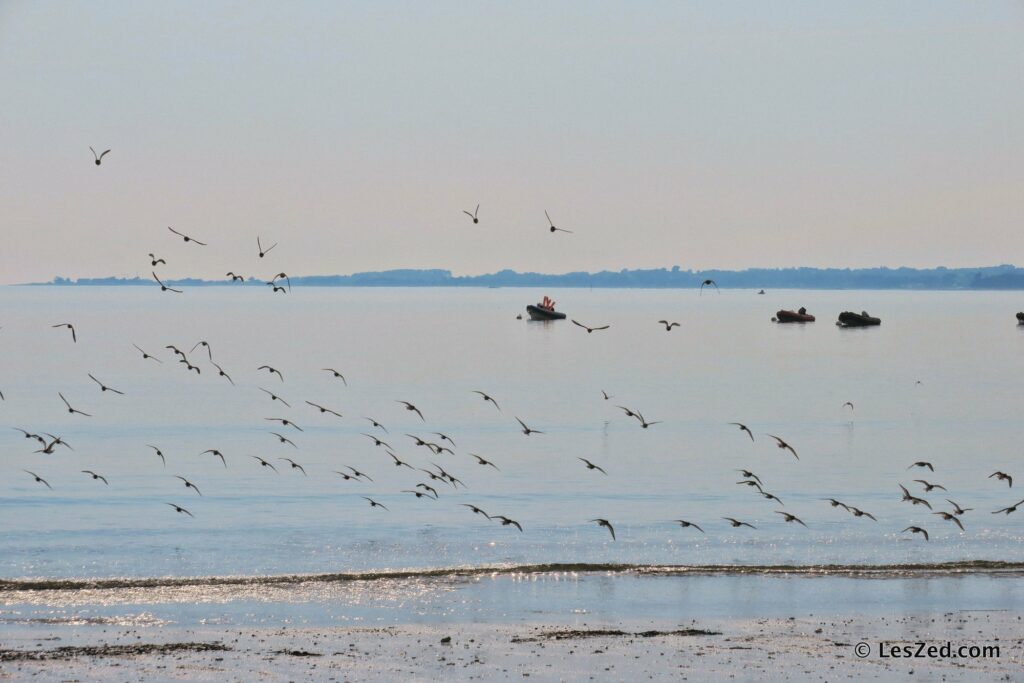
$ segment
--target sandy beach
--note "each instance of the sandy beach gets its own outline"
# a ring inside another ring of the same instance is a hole
[[[1024,631],[1019,611],[963,611],[925,617],[802,617],[740,620],[714,619],[683,623],[579,623],[573,627],[546,625],[413,625],[379,628],[178,629],[165,627],[111,628],[96,624],[85,629],[41,630],[26,638],[4,642],[0,651],[0,677],[4,680],[76,681],[97,680],[287,681],[300,680],[350,681],[429,680],[555,680],[562,681],[760,679],[792,680],[895,679],[962,681],[1008,681],[1023,679]],[[881,658],[878,651],[880,641],[893,645],[916,645],[999,646],[999,657],[978,658]],[[853,647],[863,641],[872,647],[867,657],[858,657]]]

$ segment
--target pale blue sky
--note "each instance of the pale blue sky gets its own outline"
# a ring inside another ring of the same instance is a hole
[[[0,142],[0,217],[4,239],[2,282],[148,272],[147,251],[170,260],[166,275],[219,277],[228,269],[243,272],[338,273],[399,267],[440,267],[467,274],[507,268],[551,272],[679,265],[692,268],[765,266],[974,265],[1024,261],[1024,5],[1020,2],[756,2],[343,3],[339,2],[0,2]],[[168,224],[211,243],[205,251],[171,240]],[[255,235],[281,243],[272,260],[255,259]],[[575,235],[548,235],[543,209]],[[88,145],[113,149],[101,168],[94,167]],[[480,202],[481,225],[473,226],[460,211]]]

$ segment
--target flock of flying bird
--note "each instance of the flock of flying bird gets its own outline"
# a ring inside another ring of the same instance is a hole
[[[402,436],[428,453],[430,467],[418,467],[398,456],[394,438],[383,422],[371,417],[363,417],[368,426],[362,435],[383,451],[393,467],[413,472],[416,479],[427,479],[399,490],[418,499],[439,500],[443,492],[467,486],[461,479],[433,461],[445,455],[455,455],[456,443],[452,437],[443,432],[430,432],[432,439],[408,432]],[[207,340],[200,340],[187,352],[170,343],[165,348],[187,372],[202,376],[203,368],[235,386],[234,378],[214,359],[213,348]],[[934,510],[931,503],[898,482],[903,502],[927,508],[932,514],[964,531],[963,516],[971,510],[946,497],[950,510]],[[293,419],[275,416],[262,418],[279,429],[266,431],[281,445],[298,452],[299,446],[292,437],[304,431]],[[72,445],[59,435],[15,427],[26,439],[35,441],[39,447],[33,453],[54,456],[59,446],[73,451]],[[756,494],[779,507],[786,507],[781,499],[766,489],[761,477],[749,469],[741,469],[736,485],[753,489]],[[524,532],[521,522],[502,514],[491,514],[476,504],[458,503],[471,513]],[[850,513],[854,517],[878,521],[874,515],[851,504],[827,497],[823,502]],[[331,471],[347,482],[374,482],[369,474],[345,465],[342,470]],[[154,279],[164,291],[182,293],[161,281],[155,270],[167,262],[151,252],[148,256]],[[625,416],[636,420],[642,429],[648,429],[662,422],[647,420],[641,412],[619,404]],[[289,291],[292,283],[282,271],[266,282],[276,293]],[[277,457],[281,467],[309,476],[306,469],[295,457]],[[316,415],[343,418],[342,413],[313,401],[304,400]],[[60,390],[57,395],[68,415],[89,418],[93,415],[76,408]],[[797,450],[781,436],[767,434],[777,448],[800,460]],[[418,406],[406,400],[395,400],[396,408],[412,413],[425,424],[426,418]],[[87,376],[102,394],[126,395],[88,372]],[[923,494],[947,490],[944,486],[922,478],[911,481],[921,487]],[[808,527],[804,520],[788,510],[772,510],[782,521]],[[292,404],[273,390],[257,387],[275,404],[291,410]],[[180,475],[173,475],[185,489],[199,496],[204,495],[195,481]],[[261,365],[254,370],[285,383],[284,373],[269,365]],[[194,518],[194,513],[177,501],[158,501],[177,513]],[[607,476],[607,470],[588,458],[577,457],[586,470]],[[532,428],[517,416],[513,416],[523,436],[544,435],[543,431]],[[501,413],[502,409],[495,397],[482,390],[473,390],[475,395]],[[612,540],[616,540],[616,530],[610,520],[599,517],[588,520],[607,530]],[[501,471],[496,463],[478,454],[466,453],[477,465]],[[255,455],[248,455],[254,464],[278,473],[274,461]],[[57,329],[68,329],[71,343],[78,343],[78,332],[73,323],[64,322],[51,325]],[[167,360],[132,344],[143,360],[163,364]],[[106,476],[91,469],[83,469],[81,473],[106,486],[111,485]],[[264,245],[260,236],[256,238],[259,259],[265,258],[278,244]],[[589,334],[610,329],[610,325],[592,326],[573,320],[574,324]],[[988,477],[1013,487],[1013,476],[997,470]],[[226,469],[229,461],[221,450],[210,448],[200,453],[219,459]],[[167,229],[186,243],[203,246],[207,244],[172,228]],[[910,525],[900,533],[920,534],[925,540],[930,540],[929,532],[921,526]],[[749,522],[730,517],[722,517],[731,527],[757,529]],[[335,368],[321,369],[346,387],[348,382],[344,374]],[[671,522],[706,534],[702,526],[690,520],[676,519]],[[25,473],[40,485],[52,489],[50,481],[30,469]],[[934,472],[935,468],[929,461],[918,461],[906,468]],[[991,513],[1009,515],[1024,504],[1024,499]],[[744,423],[732,422],[751,442],[755,442],[755,434]],[[166,468],[167,458],[159,446],[146,443]],[[370,496],[363,496],[370,508],[389,509],[385,504]],[[677,321],[659,320],[667,332],[680,325]],[[476,224],[480,221],[478,204],[473,212],[463,211]],[[545,210],[550,231],[572,232],[555,226]],[[245,282],[244,277],[228,271],[227,277],[236,282]],[[99,155],[93,150],[96,165],[100,165],[108,150]],[[700,290],[707,286],[718,287],[712,280],[704,280]],[[840,408],[854,411],[853,402],[846,402]],[[192,361],[192,355],[206,356],[205,360]],[[603,400],[608,401],[614,397],[602,391]]]

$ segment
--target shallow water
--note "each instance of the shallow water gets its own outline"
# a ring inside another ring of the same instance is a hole
[[[1024,495],[987,476],[997,468],[1019,475],[1024,334],[1014,326],[1022,295],[1013,293],[740,291],[578,290],[551,293],[572,318],[612,329],[588,335],[568,322],[530,323],[514,317],[543,292],[519,289],[297,289],[285,297],[254,289],[205,288],[170,297],[150,288],[7,288],[1,288],[0,424],[62,435],[74,448],[46,456],[14,429],[0,429],[0,577],[21,578],[266,575],[539,563],[715,564],[719,565],[916,564],[969,560],[1024,561],[1024,516],[990,514]],[[418,468],[435,461],[467,484],[456,490],[394,464],[360,432],[372,431],[362,415],[383,421],[395,453]],[[964,532],[922,508],[900,502],[899,482],[943,510],[947,496],[967,508]],[[202,338],[237,386],[217,376],[201,347],[188,354],[201,377],[174,362],[167,343],[189,351]],[[842,331],[831,323],[844,309],[867,310],[884,319],[880,328]],[[804,305],[819,318],[813,326],[773,325],[774,310]],[[436,430],[456,440],[455,454],[432,455],[403,434],[431,437]],[[784,508],[737,484],[739,467],[755,471]],[[519,520],[524,533],[475,516],[461,502]],[[876,515],[878,523],[829,507],[823,497],[834,497]],[[441,500],[423,500],[399,492],[423,481],[438,487]],[[629,406],[662,423],[645,430],[615,407]],[[373,482],[346,481],[333,472],[348,464],[372,476]],[[798,450],[801,460],[775,447],[765,433],[780,434]],[[57,391],[94,418],[67,415]],[[546,433],[527,437],[519,433],[514,415]],[[266,417],[289,417],[304,429],[300,432],[267,422]],[[101,394],[88,372],[128,395]],[[942,484],[950,491],[922,494],[918,478]],[[928,528],[932,541],[900,532],[911,524]],[[797,514],[810,528],[784,523],[774,510]],[[346,417],[319,414],[304,399],[335,408]],[[757,530],[729,528],[723,515],[751,522]],[[583,456],[606,468],[608,476],[588,470],[575,458]],[[493,459],[501,471],[475,464],[468,451]],[[80,342],[50,324],[74,321]],[[611,519],[618,541],[588,520]],[[702,525],[707,535],[672,524],[677,517]],[[425,423],[395,401],[410,400],[423,410]],[[141,359],[132,342],[163,359],[163,365]],[[744,421],[755,432],[755,443],[727,422]],[[906,469],[918,459],[933,462],[936,472]],[[471,391],[488,391],[501,404],[500,412]],[[21,470],[34,470],[54,485],[51,492]],[[683,323],[669,334],[655,321],[666,317]],[[264,363],[282,370],[284,381],[255,369]],[[299,448],[277,442],[267,431],[285,432]],[[346,374],[348,387],[322,370],[334,366]],[[174,474],[195,481],[203,496],[186,489]],[[84,468],[105,475],[109,487],[80,473]],[[293,406],[274,403],[259,387],[273,390]],[[189,508],[195,519],[173,513],[168,501]],[[250,454],[272,461],[280,473],[261,468]],[[157,444],[167,456],[166,469],[146,444]],[[290,469],[280,457],[294,458],[309,475]],[[223,450],[228,466],[200,451]],[[364,494],[390,507],[370,510]]]

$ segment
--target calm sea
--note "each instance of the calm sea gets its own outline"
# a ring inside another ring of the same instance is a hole
[[[179,297],[149,288],[46,288],[0,287],[0,448],[0,576],[7,579],[234,576],[271,576],[559,563],[613,569],[615,565],[912,565],[985,561],[1024,563],[1024,514],[991,514],[1024,498],[1024,488],[988,477],[998,469],[1021,478],[1024,338],[1013,317],[1024,301],[1018,293],[908,292],[724,291],[460,289],[297,289],[284,296],[255,288],[194,288]],[[590,334],[566,321],[538,323],[515,318],[546,292],[574,319],[611,329]],[[420,469],[436,463],[466,484],[455,488],[399,466],[362,432],[387,440],[399,458]],[[899,483],[944,511],[949,497],[967,509],[962,530],[923,507],[901,502]],[[14,428],[61,435],[73,448],[42,454]],[[837,329],[835,315],[846,309],[879,315],[881,328]],[[802,307],[819,316],[813,325],[776,325],[769,320],[776,309]],[[784,506],[740,484],[739,468],[752,470]],[[519,521],[523,532],[473,514],[462,502]],[[438,501],[400,492],[422,482],[438,488]],[[878,522],[830,506],[823,498],[835,498],[873,514]],[[453,447],[454,454],[433,454],[405,434]],[[203,373],[188,372],[165,346],[177,345]],[[660,423],[645,429],[617,407],[627,406]],[[374,481],[349,481],[334,472],[352,466]],[[768,433],[786,438],[801,458],[776,448]],[[93,418],[67,414],[57,392]],[[931,541],[901,531],[912,524],[929,530]],[[235,385],[216,373],[201,339]],[[74,323],[79,342],[51,324]],[[618,540],[589,519],[610,519]],[[808,525],[786,524],[777,509],[796,515]],[[88,373],[126,395],[101,392]],[[692,520],[707,533],[678,527],[673,519]],[[544,433],[524,437],[515,418]],[[916,478],[947,487],[926,494]],[[399,400],[414,402],[426,421],[405,410]],[[21,470],[35,471],[53,486],[50,491]],[[322,414],[304,401],[319,403],[344,415]],[[293,420],[303,431],[265,420],[271,417]],[[934,471],[906,468],[921,459],[934,464]],[[758,527],[732,529],[726,515]],[[657,320],[676,320],[682,325],[667,333]],[[578,458],[587,458],[608,472],[589,471]],[[109,480],[108,486],[80,472],[91,469]],[[501,469],[479,465],[469,452],[481,455]],[[728,422],[748,424],[754,442]],[[143,360],[133,343],[164,361]],[[186,488],[176,474],[196,483],[203,495]],[[175,513],[167,502],[186,507],[195,518]],[[280,370],[284,379],[256,369],[263,364]],[[501,407],[486,403],[474,390],[486,391]],[[148,445],[157,445],[166,457],[166,468]],[[280,443],[270,430],[286,435],[295,445]],[[373,428],[366,416],[385,424],[388,432]],[[344,372],[347,385],[322,368]],[[371,509],[365,495],[388,507]],[[277,474],[250,456],[274,463]]]

